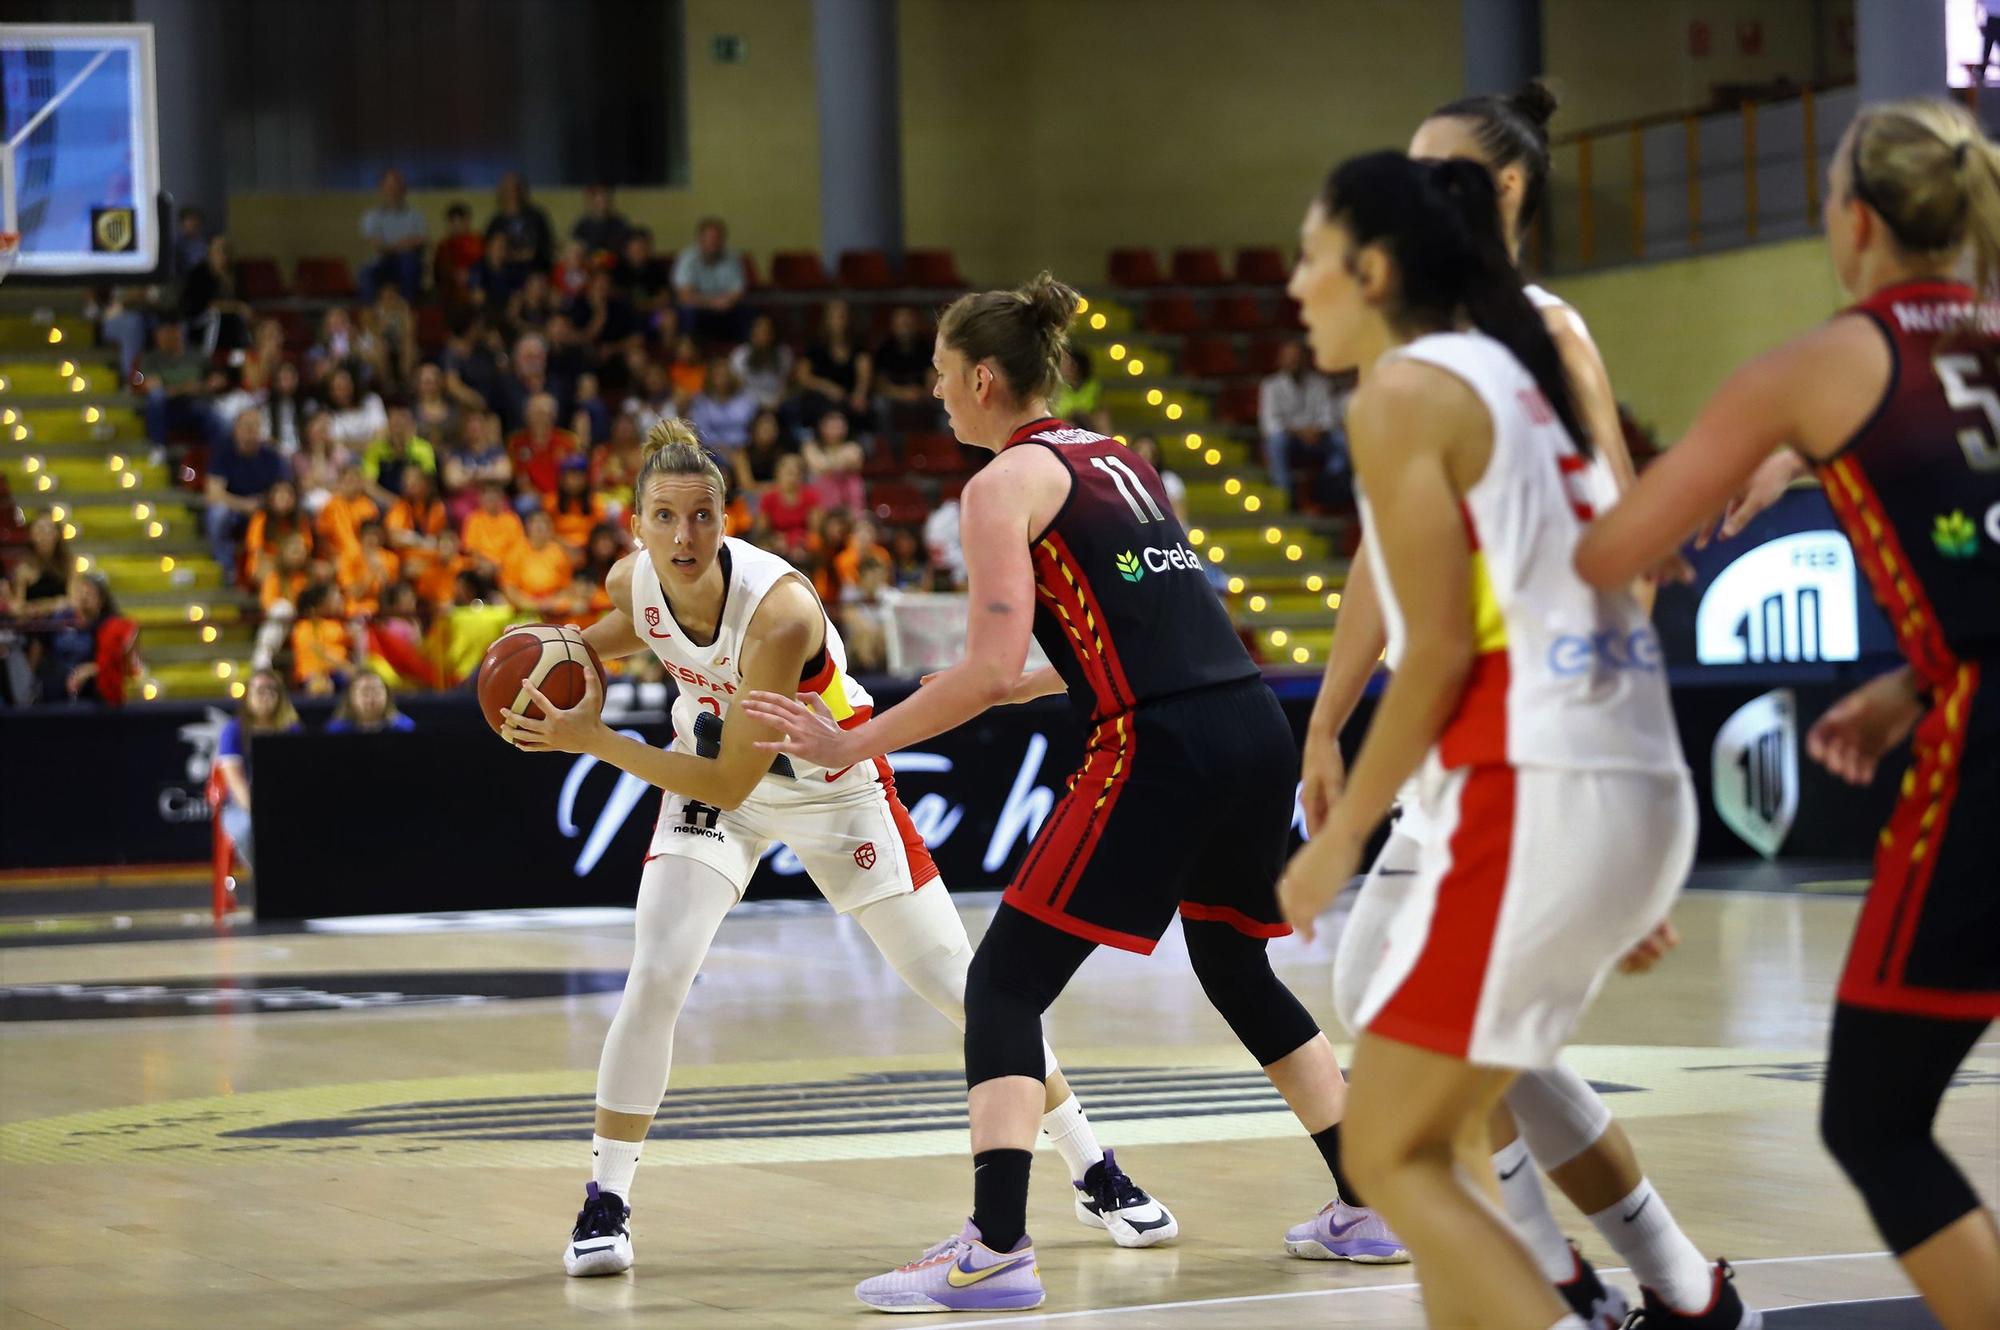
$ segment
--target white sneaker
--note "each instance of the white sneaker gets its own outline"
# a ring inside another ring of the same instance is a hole
[[[1107,1231],[1118,1245],[1129,1248],[1150,1247],[1178,1236],[1178,1223],[1168,1209],[1137,1186],[1116,1163],[1113,1151],[1106,1150],[1102,1160],[1089,1168],[1083,1181],[1074,1183],[1077,1193],[1075,1203],[1078,1221]]]
[[[619,1274],[630,1269],[634,1262],[633,1247],[627,1223],[631,1212],[620,1197],[600,1191],[596,1182],[587,1184],[585,1205],[580,1212],[562,1257],[567,1275],[579,1277]]]

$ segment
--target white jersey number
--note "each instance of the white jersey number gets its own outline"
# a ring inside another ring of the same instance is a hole
[[[1135,473],[1121,459],[1101,457],[1091,458],[1092,464],[1110,476],[1120,493],[1132,510],[1137,521],[1143,524],[1163,520],[1163,515]]]
[[[1937,355],[1933,360],[1934,370],[1944,390],[1947,403],[1956,410],[1978,410],[1984,413],[1987,427],[1970,426],[1958,432],[1958,441],[1969,465],[1976,471],[2000,470],[2000,395],[1991,387],[1974,381],[1982,369],[1979,358],[1969,355]]]

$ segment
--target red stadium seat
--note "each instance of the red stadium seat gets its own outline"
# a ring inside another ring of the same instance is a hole
[[[1290,331],[1302,331],[1304,327],[1299,303],[1286,296],[1279,301],[1273,315],[1271,326]]]
[[[1198,330],[1203,324],[1194,300],[1185,296],[1161,296],[1148,301],[1143,324],[1148,331],[1166,334],[1186,334]]]
[[[783,251],[774,253],[772,261],[772,282],[777,289],[789,291],[819,291],[829,289],[831,285],[818,255],[809,251]]]
[[[435,356],[441,352],[449,336],[449,325],[444,307],[425,303],[417,307],[416,336],[419,348],[426,357]]]
[[[283,299],[287,294],[281,270],[276,260],[266,258],[246,258],[235,261],[234,271],[237,294],[240,299],[253,303]]]
[[[299,259],[296,269],[295,289],[300,296],[311,299],[326,300],[346,300],[355,298],[357,290],[352,272],[346,260],[335,256],[313,256]]]
[[[1225,386],[1220,395],[1217,408],[1218,414],[1224,421],[1233,424],[1256,424],[1258,417],[1259,385],[1253,382],[1238,381]]]
[[[311,320],[305,312],[291,309],[281,309],[274,313],[283,330],[284,338],[284,348],[288,354],[295,355],[304,351],[312,345],[315,335]]]
[[[880,521],[893,525],[920,525],[926,520],[933,508],[917,485],[902,481],[877,481],[868,486],[868,503]]]
[[[1226,285],[1230,280],[1215,249],[1207,247],[1192,247],[1174,249],[1171,261],[1172,280],[1174,284],[1203,286]]]
[[[905,441],[905,465],[911,473],[934,475],[958,473],[972,469],[962,445],[949,433],[930,432],[909,435]]]
[[[905,282],[912,287],[948,289],[956,290],[965,288],[967,284],[956,269],[954,256],[950,250],[908,250],[905,255]]]
[[[900,478],[905,472],[905,466],[897,450],[885,434],[877,434],[874,451],[865,460],[861,473],[871,480]]]
[[[1190,337],[1184,347],[1180,359],[1180,370],[1183,375],[1206,378],[1225,378],[1240,372],[1241,364],[1232,343],[1226,338],[1210,336]]]
[[[886,289],[897,285],[896,275],[887,256],[879,250],[855,250],[843,252],[838,261],[839,284],[844,287],[859,290],[875,290]]]
[[[1242,284],[1269,286],[1284,286],[1289,279],[1289,268],[1281,252],[1276,247],[1250,247],[1237,250],[1235,262],[1235,280]]]
[[[1238,332],[1260,331],[1268,326],[1268,318],[1256,297],[1247,295],[1220,296],[1215,302],[1210,321],[1212,326],[1221,331]]]
[[[768,285],[763,279],[752,255],[747,252],[740,252],[739,257],[745,278],[746,290],[752,291],[766,289]],[[671,268],[671,260],[669,260],[669,271]]]
[[[1159,267],[1156,254],[1149,249],[1122,248],[1111,250],[1108,262],[1108,277],[1112,285],[1127,287],[1157,286],[1164,284],[1164,277]]]

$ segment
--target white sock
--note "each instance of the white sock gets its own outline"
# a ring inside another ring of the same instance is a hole
[[[1708,1307],[1712,1293],[1712,1271],[1708,1261],[1683,1233],[1648,1180],[1642,1179],[1637,1187],[1618,1204],[1589,1216],[1592,1223],[1633,1272],[1636,1278],[1677,1311],[1696,1313]]]
[[[1061,1104],[1046,1113],[1042,1120],[1042,1130],[1050,1139],[1064,1159],[1075,1182],[1083,1181],[1087,1170],[1102,1160],[1104,1153],[1078,1100],[1073,1094]]]
[[[593,1178],[601,1191],[617,1195],[629,1207],[631,1203],[631,1190],[644,1143],[618,1140],[593,1135]]]
[[[1500,1186],[1504,1207],[1516,1230],[1530,1250],[1545,1278],[1554,1285],[1567,1282],[1576,1276],[1575,1258],[1548,1204],[1543,1187],[1524,1140],[1519,1138],[1493,1155],[1493,1164]]]

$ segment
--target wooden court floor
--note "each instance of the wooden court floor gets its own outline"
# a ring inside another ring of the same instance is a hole
[[[0,1325],[78,1330],[199,1327],[854,1326],[878,1324],[850,1288],[958,1228],[970,1197],[956,1034],[880,963],[860,930],[814,905],[745,909],[727,922],[681,1024],[673,1086],[634,1191],[637,1269],[614,1279],[567,1280],[558,1258],[586,1179],[593,1072],[631,940],[620,917],[445,922],[423,929],[8,946],[0,951],[0,1004],[13,1018],[0,1023]],[[1689,893],[1677,913],[1687,941],[1654,976],[1614,980],[1583,1027],[1572,1062],[1606,1090],[1655,1182],[1700,1247],[1737,1263],[1741,1288],[1758,1306],[1802,1308],[1779,1325],[1902,1325],[1907,1287],[1816,1139],[1815,1109],[1830,995],[1857,904],[1851,897],[1716,890]],[[1040,1152],[1030,1214],[1050,1299],[1040,1313],[941,1322],[1098,1327],[1422,1326],[1410,1267],[1366,1268],[1288,1259],[1279,1240],[1329,1192],[1319,1156],[1201,998],[1175,933],[1150,960],[1100,951],[1051,1015],[1047,1031],[1122,1163],[1178,1211],[1183,1236],[1171,1247],[1126,1252],[1073,1220],[1060,1158]],[[2000,1042],[1986,1042],[1961,1074],[1938,1129],[1989,1201],[2000,1194]],[[1329,1025],[1329,937],[1310,948],[1288,938],[1272,948],[1280,973]],[[1595,1233],[1557,1196],[1558,1213],[1591,1258],[1612,1263]],[[968,927],[982,930],[992,898],[965,898]]]

